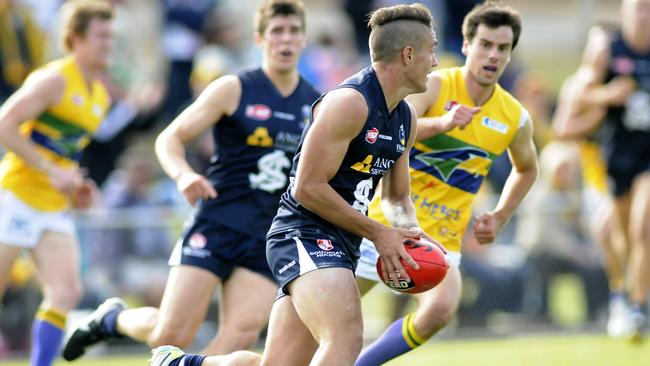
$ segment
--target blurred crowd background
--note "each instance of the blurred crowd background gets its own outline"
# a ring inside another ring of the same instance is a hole
[[[123,296],[133,305],[158,305],[167,275],[167,259],[190,208],[177,193],[175,183],[164,175],[153,154],[153,139],[213,79],[259,63],[261,56],[253,41],[253,13],[258,0],[113,0],[116,11],[116,40],[112,67],[104,80],[114,101],[109,118],[126,126],[112,141],[93,141],[81,160],[102,191],[101,199],[92,210],[78,213],[86,295],[80,309],[93,308],[108,296]],[[540,152],[541,178],[495,244],[481,247],[467,236],[461,268],[466,281],[457,321],[442,334],[452,337],[466,333],[485,334],[557,330],[603,331],[607,313],[608,291],[599,246],[590,239],[584,218],[590,214],[583,199],[578,151],[554,142],[549,126],[559,88],[564,78],[577,68],[588,27],[598,21],[617,18],[619,2],[614,0],[522,0],[505,2],[517,7],[523,15],[523,34],[501,84],[525,105],[535,120],[535,141]],[[387,0],[306,0],[308,44],[298,68],[322,92],[368,64],[366,16],[375,7],[406,2]],[[0,103],[16,89],[31,70],[61,54],[57,36],[58,10],[63,0],[0,0]],[[32,315],[40,300],[28,256],[20,259],[12,272],[13,282],[0,307],[0,357],[26,352]],[[437,23],[440,67],[462,64],[460,28],[463,16],[475,5],[476,0],[421,0],[431,8]],[[391,297],[386,288],[379,288],[365,300],[369,337],[376,335],[411,306],[409,297]],[[475,208],[477,212],[492,208],[510,170],[507,157],[497,162]],[[214,149],[210,138],[199,138],[187,149],[193,165],[203,172]],[[213,335],[217,312],[214,308],[197,341],[201,343]]]

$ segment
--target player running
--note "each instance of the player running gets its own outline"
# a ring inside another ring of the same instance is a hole
[[[91,204],[95,189],[93,182],[85,181],[78,164],[82,150],[90,141],[92,135],[102,135],[104,130],[101,125],[110,104],[109,95],[99,78],[106,72],[113,39],[112,23],[113,12],[109,2],[76,0],[63,5],[63,43],[68,55],[52,62],[33,72],[19,89],[5,103],[0,110],[0,142],[8,151],[0,163],[0,299],[8,284],[9,274],[14,262],[23,250],[29,250],[35,263],[42,288],[43,297],[32,327],[31,366],[50,366],[58,355],[66,324],[67,313],[75,307],[82,296],[83,290],[79,272],[79,249],[70,209],[73,201],[80,209]]]
[[[299,141],[311,105],[319,96],[318,92],[298,74],[297,65],[301,52],[305,45],[305,15],[302,2],[295,0],[267,0],[259,7],[255,18],[257,43],[263,50],[263,66],[234,75],[224,76],[215,81],[159,135],[156,144],[156,153],[165,172],[177,182],[178,189],[189,202],[197,207],[170,258],[170,272],[160,308],[147,307],[127,310],[120,299],[109,299],[76,328],[66,343],[63,354],[65,359],[74,360],[81,356],[89,346],[111,337],[127,336],[155,347],[164,344],[186,347],[193,339],[206,314],[215,290],[222,291],[218,333],[204,351],[211,354],[220,354],[248,348],[255,343],[262,327],[266,324],[277,288],[266,260],[265,235],[277,210],[278,201],[288,184],[291,159]],[[211,127],[217,150],[206,177],[192,170],[185,158],[184,145]]]
[[[408,97],[418,114],[418,140],[411,151],[410,164],[412,196],[418,219],[425,231],[438,240],[447,248],[450,267],[444,280],[434,289],[415,296],[419,304],[417,311],[396,321],[373,343],[364,350],[355,365],[360,366],[380,365],[419,346],[445,326],[453,317],[457,309],[461,293],[461,278],[459,270],[461,242],[471,218],[472,203],[494,159],[507,149],[513,168],[495,209],[477,216],[472,228],[476,240],[482,244],[491,243],[535,181],[537,173],[537,159],[532,137],[532,122],[526,109],[497,83],[510,60],[511,53],[517,44],[521,29],[520,14],[511,7],[488,1],[475,7],[464,19],[462,32],[464,39],[462,51],[466,58],[465,66],[434,71],[430,76],[426,92]],[[378,281],[375,265],[377,253],[370,240],[364,240],[361,247],[361,258],[356,273],[361,293],[366,294]],[[369,216],[385,222],[378,200],[374,199],[370,206]]]

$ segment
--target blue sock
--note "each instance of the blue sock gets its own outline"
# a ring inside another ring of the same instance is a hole
[[[66,315],[56,310],[39,308],[32,326],[32,346],[30,360],[30,366],[51,366],[56,358],[59,354],[66,323]]]
[[[188,366],[201,366],[201,365],[203,361],[207,356],[202,355],[198,355],[186,354],[174,360],[168,365],[171,366],[181,366],[179,365]],[[181,361],[185,361],[182,364]]]
[[[355,366],[376,366],[381,365],[390,360],[410,351],[424,343],[426,340],[415,332],[413,321],[413,312],[405,317],[399,319],[389,326],[387,330],[374,342],[364,350],[356,361]]]
[[[648,316],[648,306],[646,302],[639,304],[632,304],[630,307],[631,311],[634,313],[638,313],[646,317]]]
[[[609,295],[609,300],[612,301],[617,299],[621,299],[625,300],[626,298],[623,292],[619,291],[611,291]]]
[[[119,314],[125,309],[114,309],[109,312],[105,314],[101,321],[101,328],[108,336],[113,337],[122,337],[122,335],[118,332],[117,327],[117,321]]]

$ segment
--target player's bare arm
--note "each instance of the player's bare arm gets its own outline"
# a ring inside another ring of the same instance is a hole
[[[583,56],[581,67],[586,69],[588,73],[590,87],[582,96],[581,103],[591,106],[619,106],[624,104],[627,98],[636,88],[636,84],[632,78],[624,76],[617,77],[605,84],[603,83],[605,79],[611,52],[610,45],[610,34],[601,28],[594,28],[589,33],[588,39]]]
[[[538,168],[536,150],[532,138],[533,129],[532,122],[529,118],[515,135],[508,148],[508,152],[513,168],[507,180],[498,202],[494,210],[490,212],[483,213],[476,218],[473,228],[475,237],[479,243],[484,244],[492,242],[496,237],[500,229],[510,218],[516,208],[532,186],[537,176]]]
[[[389,228],[369,218],[353,208],[329,185],[329,181],[333,178],[341,164],[351,140],[359,133],[368,116],[368,108],[364,98],[359,92],[350,88],[342,88],[331,92],[314,109],[315,116],[313,124],[305,138],[292,192],[295,199],[302,205],[326,220],[344,229],[375,242],[381,255],[385,258],[389,273],[394,274],[398,271],[404,279],[408,277],[399,259],[404,258],[411,266],[415,264],[400,243],[407,237],[419,238],[416,234],[409,235],[407,230],[397,231],[397,229]]]
[[[437,244],[445,251],[442,246],[419,227],[416,213],[410,193],[409,154],[403,154],[395,163],[390,171],[382,178],[381,185],[381,206],[385,216],[389,222],[393,227],[418,231],[421,237],[423,237],[429,241]],[[415,131],[418,121],[416,112],[413,106],[409,104],[412,118],[411,125],[411,131]],[[416,139],[415,134],[411,134],[405,150],[409,152]]]
[[[163,130],[156,140],[155,148],[158,159],[165,172],[176,181],[179,190],[190,204],[194,205],[198,199],[216,198],[217,192],[207,179],[193,170],[185,158],[185,150],[184,145],[205,131],[226,115],[230,115],[236,111],[241,94],[241,83],[235,75],[227,75],[211,83],[202,94],[167,127]]]
[[[83,183],[83,178],[78,169],[62,169],[51,163],[40,154],[32,143],[20,134],[19,128],[22,123],[36,118],[50,106],[60,102],[65,88],[65,80],[61,75],[47,70],[42,70],[31,75],[19,90],[8,99],[0,109],[0,143],[15,153],[31,166],[47,174],[51,180],[54,187],[63,192],[70,192]]]
[[[423,93],[409,95],[406,100],[411,103],[417,112],[418,119],[417,136],[417,140],[420,141],[451,130],[456,127],[463,128],[471,121],[474,115],[480,111],[480,107],[473,107],[457,104],[447,113],[441,116],[433,117],[423,117],[426,113],[434,104],[438,98],[440,90],[441,82],[440,78],[436,73],[431,73],[427,83],[427,90]]]

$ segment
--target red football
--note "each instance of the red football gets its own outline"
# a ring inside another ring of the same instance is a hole
[[[411,280],[409,281],[399,279],[398,283],[392,280],[383,278],[382,271],[382,264],[379,258],[376,264],[377,271],[383,283],[392,289],[400,292],[413,294],[424,292],[438,285],[444,278],[449,267],[445,256],[439,247],[423,239],[417,241],[409,242],[404,244],[407,251],[418,264],[420,268],[416,270],[410,267],[402,260],[402,262]]]

